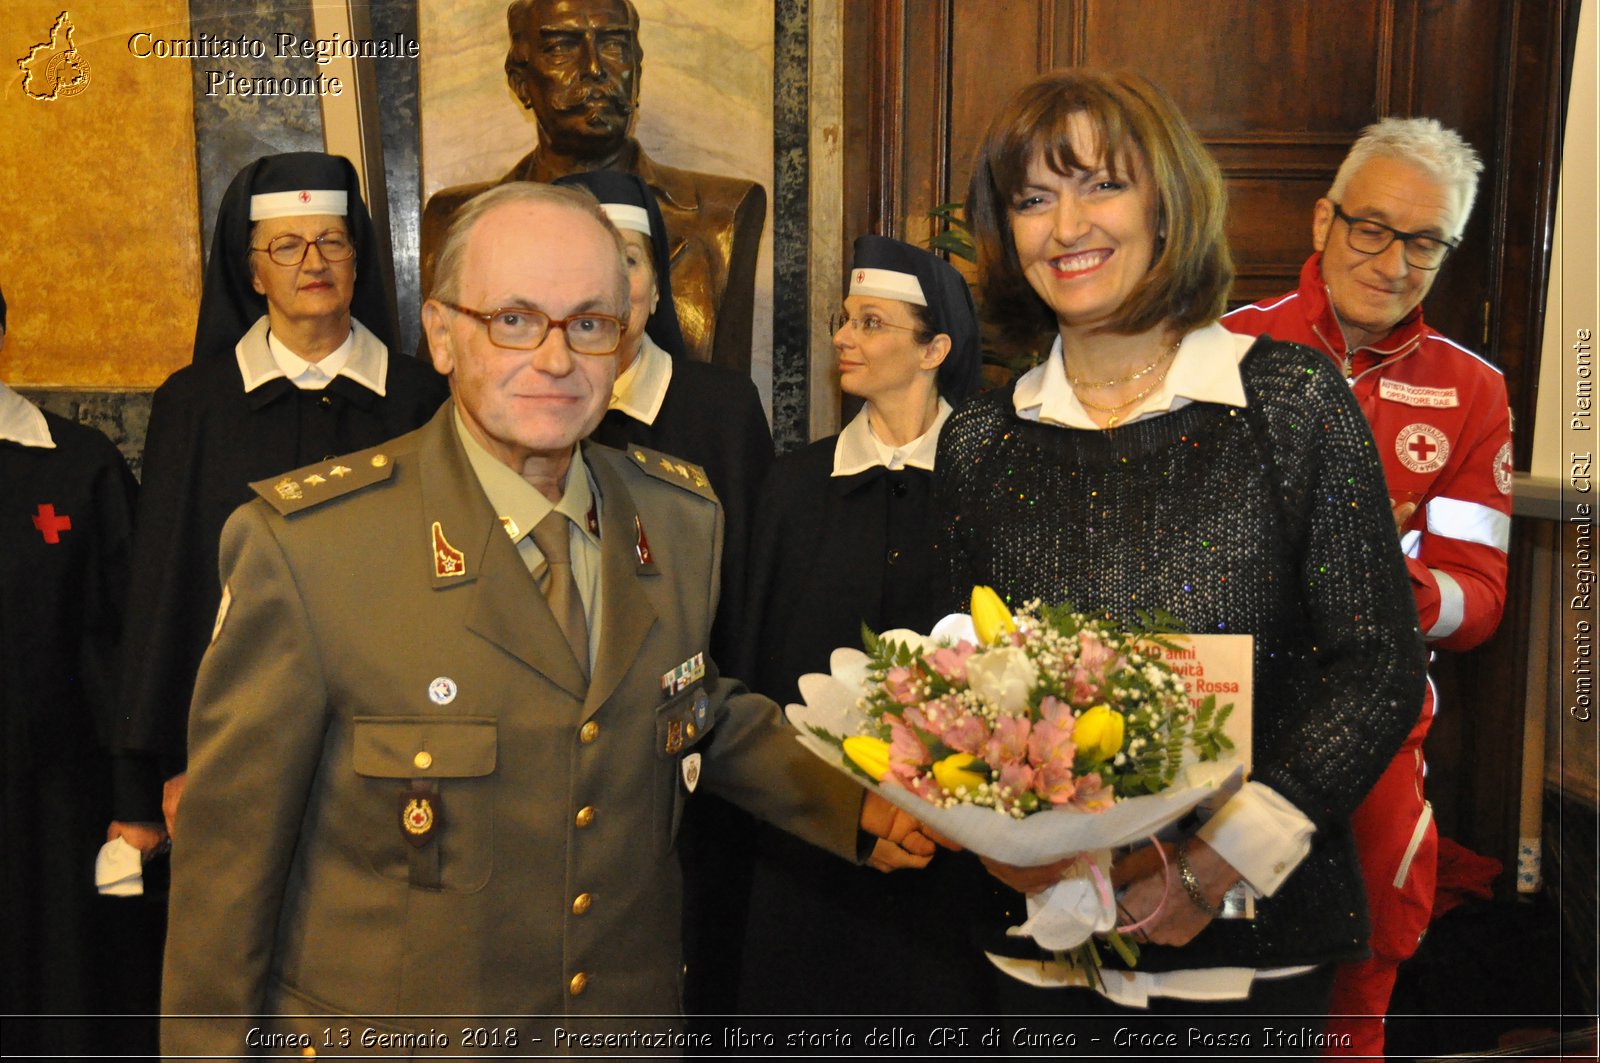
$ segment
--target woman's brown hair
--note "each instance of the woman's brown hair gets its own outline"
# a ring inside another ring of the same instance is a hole
[[[977,249],[984,314],[1012,338],[1027,341],[1057,326],[1055,315],[1029,284],[1021,269],[1011,230],[1011,208],[1036,154],[1057,174],[1106,166],[1114,178],[1126,177],[1118,171],[1141,166],[1137,179],[1153,181],[1157,200],[1157,243],[1153,265],[1102,330],[1133,335],[1167,321],[1180,335],[1217,319],[1224,308],[1234,271],[1224,231],[1226,193],[1219,167],[1166,93],[1140,74],[1075,68],[1044,74],[1019,90],[991,123],[977,156],[965,209]],[[1098,158],[1079,159],[1069,136],[1073,115],[1084,113],[1095,132]]]

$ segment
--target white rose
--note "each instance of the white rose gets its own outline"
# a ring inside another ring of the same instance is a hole
[[[1020,647],[1004,646],[976,653],[968,658],[966,667],[969,686],[982,700],[1003,714],[1020,715],[1026,711],[1028,698],[1038,679],[1037,668]]]

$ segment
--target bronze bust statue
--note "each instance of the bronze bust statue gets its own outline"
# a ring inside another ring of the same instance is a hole
[[[670,240],[671,284],[684,337],[692,357],[749,373],[756,258],[766,214],[766,193],[761,186],[745,180],[678,169],[652,161],[630,133],[638,105],[642,53],[638,39],[638,15],[630,0],[513,0],[506,12],[511,41],[504,67],[513,93],[535,116],[539,144],[498,181],[448,187],[429,198],[423,216],[421,277],[424,293],[431,284],[433,257],[456,207],[492,185],[517,180],[550,181],[571,172],[608,169],[632,172],[644,179],[658,199]]]

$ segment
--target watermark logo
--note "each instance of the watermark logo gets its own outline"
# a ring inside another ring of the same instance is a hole
[[[88,87],[90,76],[89,64],[73,43],[74,26],[67,11],[62,11],[50,31],[49,39],[30,48],[27,55],[16,61],[24,75],[22,86],[24,92],[29,98],[42,101],[54,101],[78,96]]]

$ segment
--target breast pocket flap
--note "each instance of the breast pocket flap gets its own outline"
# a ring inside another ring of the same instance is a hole
[[[355,717],[353,735],[353,764],[355,772],[363,777],[419,779],[434,778],[469,778],[486,776],[495,772],[497,753],[497,722],[490,717]]]

